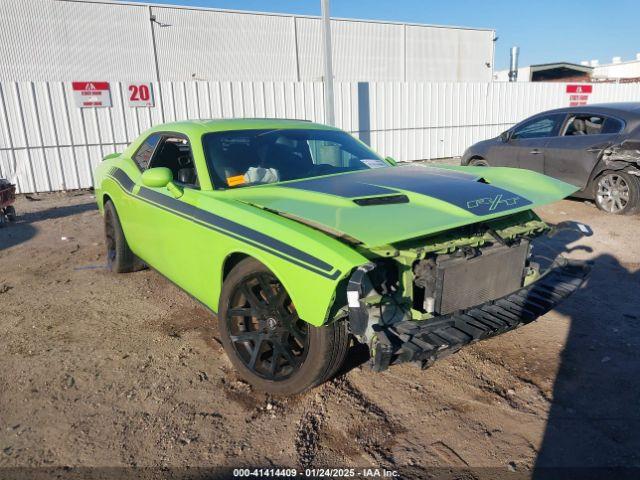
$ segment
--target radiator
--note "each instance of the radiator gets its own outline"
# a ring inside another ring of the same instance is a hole
[[[518,245],[509,247],[505,246],[499,246],[484,250],[482,254],[471,259],[459,258],[451,258],[438,263],[436,274],[436,292],[435,313],[445,314],[471,307],[509,294],[522,286],[524,269],[530,243],[523,241]]]

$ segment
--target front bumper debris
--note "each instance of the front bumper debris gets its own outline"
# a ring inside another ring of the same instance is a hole
[[[387,326],[375,325],[374,329],[376,334],[371,346],[371,368],[376,371],[383,371],[391,365],[407,362],[419,362],[423,368],[427,368],[439,359],[456,352],[468,344],[504,333],[531,322],[551,310],[581,287],[589,275],[590,267],[589,263],[565,259],[560,257],[545,275],[535,282],[505,297],[482,304],[465,310],[423,321],[406,320]]]

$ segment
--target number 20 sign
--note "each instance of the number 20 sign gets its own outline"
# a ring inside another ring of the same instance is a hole
[[[126,94],[128,98],[128,103],[130,107],[150,107],[154,106],[153,92],[151,83],[130,83],[126,85]]]

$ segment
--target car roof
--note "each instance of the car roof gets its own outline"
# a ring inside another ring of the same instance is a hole
[[[295,119],[263,118],[234,118],[232,119],[222,119],[188,120],[165,123],[157,125],[148,130],[146,133],[159,132],[171,132],[188,134],[194,136],[212,132],[217,132],[238,130],[269,129],[303,129],[326,130],[337,130],[336,128],[326,125],[305,120]]]
[[[636,119],[640,118],[640,102],[613,102],[609,103],[589,104],[588,105],[569,107],[565,107],[546,111],[542,113],[557,113],[578,112],[599,113],[612,115],[621,117],[625,119]]]

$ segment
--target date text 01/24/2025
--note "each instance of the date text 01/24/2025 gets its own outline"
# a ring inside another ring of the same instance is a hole
[[[349,468],[308,468],[303,471],[291,468],[260,468],[256,469],[233,469],[233,478],[250,477],[264,478],[268,477],[273,478],[294,478],[298,477],[307,478],[347,478],[351,477],[355,478],[359,477],[370,478],[394,478],[399,476],[398,472],[394,470],[389,470],[382,468],[365,468],[361,469]]]

